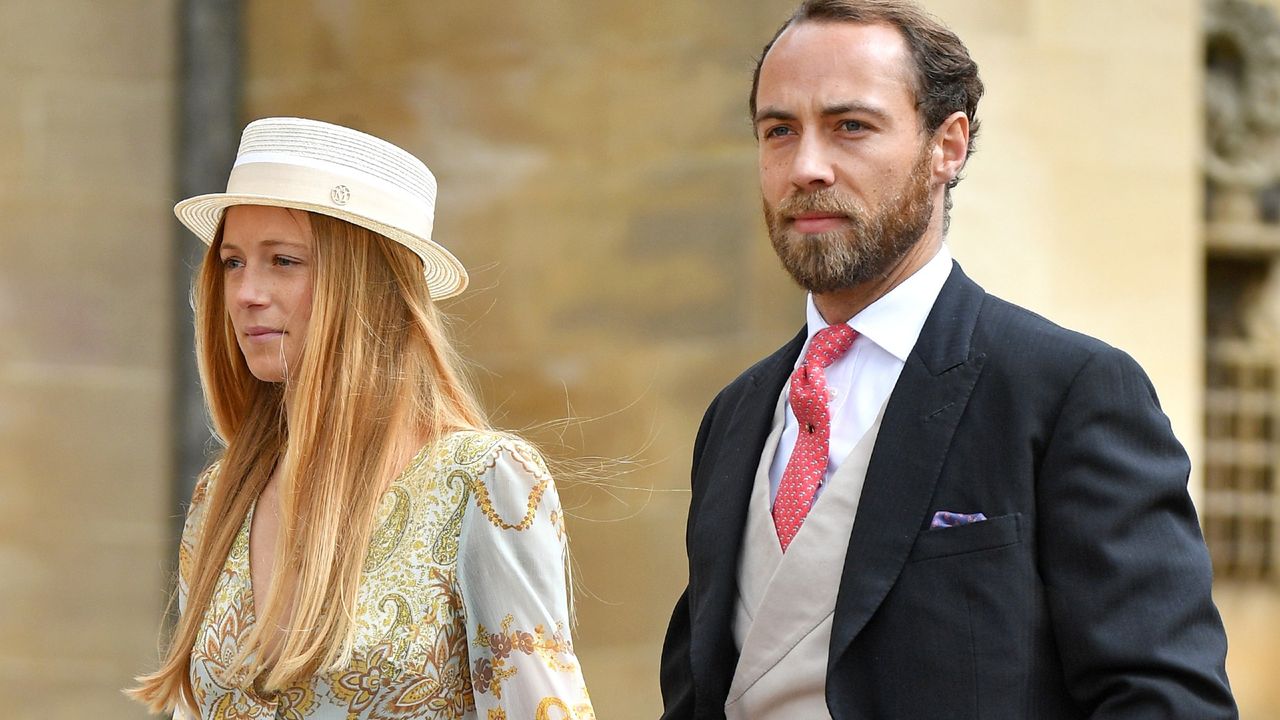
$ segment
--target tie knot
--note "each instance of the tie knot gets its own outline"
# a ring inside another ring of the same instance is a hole
[[[840,323],[825,328],[816,333],[806,353],[805,364],[812,364],[825,369],[849,350],[857,334],[850,326],[844,323]]]

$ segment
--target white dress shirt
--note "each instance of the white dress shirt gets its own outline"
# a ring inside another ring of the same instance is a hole
[[[840,464],[871,426],[892,389],[952,268],[951,255],[944,242],[932,259],[904,281],[850,319],[848,323],[858,334],[851,348],[824,371],[832,397],[830,402],[831,432],[827,472],[814,497],[821,493],[827,479],[833,476]],[[770,498],[774,499],[797,438],[798,424],[788,402],[782,434],[770,467]],[[829,325],[818,312],[811,294],[806,299],[808,337],[795,365],[799,367],[815,334]],[[783,398],[789,397],[789,381],[782,389]]]

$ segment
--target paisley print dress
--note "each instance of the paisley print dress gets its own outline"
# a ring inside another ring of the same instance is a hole
[[[251,678],[227,677],[226,667],[255,621],[248,555],[251,508],[229,553],[192,652],[191,673],[199,718],[213,720],[276,718],[286,719],[361,720],[417,718],[501,720],[581,720],[594,718],[570,637],[566,583],[566,548],[561,505],[541,455],[521,440],[493,432],[457,432],[422,450],[385,493],[363,571],[357,602],[354,655],[350,665],[279,692],[263,692]],[[180,548],[179,602],[184,604],[192,555],[211,486],[219,481],[216,464],[197,483]]]

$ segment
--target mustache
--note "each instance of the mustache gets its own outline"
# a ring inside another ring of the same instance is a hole
[[[864,215],[862,209],[851,200],[832,188],[825,188],[814,192],[804,193],[795,193],[787,196],[776,205],[775,212],[778,216],[789,219],[804,213],[825,213],[838,214],[857,219]]]

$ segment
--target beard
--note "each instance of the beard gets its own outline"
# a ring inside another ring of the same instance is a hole
[[[917,159],[901,190],[886,200],[873,215],[831,187],[808,193],[794,192],[772,208],[765,201],[764,211],[771,242],[782,264],[798,285],[813,293],[819,294],[852,287],[885,277],[892,269],[922,237],[932,217],[934,205],[930,192],[929,150],[927,144]],[[846,216],[848,227],[827,232],[807,234],[794,231],[788,221],[800,214],[810,212],[835,213]]]

